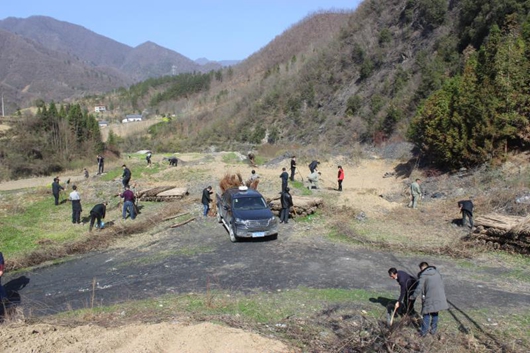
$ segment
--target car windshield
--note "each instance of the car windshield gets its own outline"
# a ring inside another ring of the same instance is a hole
[[[246,210],[255,210],[267,208],[265,201],[262,197],[244,197],[240,198],[234,199],[234,207],[235,209]]]

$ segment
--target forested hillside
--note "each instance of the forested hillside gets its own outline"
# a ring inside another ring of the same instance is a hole
[[[0,180],[13,179],[38,175],[49,175],[63,171],[67,167],[77,166],[80,170],[87,159],[93,160],[95,153],[103,150],[104,146],[101,141],[101,136],[98,123],[94,116],[83,110],[79,104],[57,106],[53,101],[48,105],[40,103],[35,118],[25,118],[19,117],[19,121],[13,124],[13,128],[4,132],[0,142]]]
[[[354,13],[316,14],[295,25],[246,61],[236,67],[216,72],[208,89],[202,92],[174,96],[160,86],[150,89],[140,105],[175,117],[169,129],[153,129],[158,148],[167,150],[190,149],[212,145],[220,146],[240,142],[246,143],[317,144],[321,147],[343,148],[357,142],[378,143],[383,141],[411,139],[440,164],[453,167],[478,164],[500,155],[499,151],[522,145],[528,123],[525,117],[528,72],[526,68],[527,52],[525,33],[529,1],[471,0],[450,1],[444,0],[367,0]],[[462,91],[477,94],[467,102],[477,109],[474,117],[462,101],[457,111],[441,112],[440,104],[449,104],[447,96],[462,97]],[[306,35],[312,29],[328,29],[322,37]],[[485,102],[487,106],[477,107],[473,100]],[[464,120],[455,123],[456,116],[463,116]],[[449,130],[445,118],[454,124]],[[477,116],[487,116],[486,120],[477,120]],[[436,116],[432,109],[438,109],[440,115]],[[463,80],[465,87],[456,88]],[[288,45],[286,40],[299,45]],[[441,102],[440,94],[447,98]],[[165,98],[152,100],[152,96]]]

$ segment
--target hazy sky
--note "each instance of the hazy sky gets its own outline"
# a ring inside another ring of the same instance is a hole
[[[82,26],[92,31],[133,47],[149,40],[179,53],[193,60],[203,57],[213,60],[221,60],[244,59],[266,45],[276,36],[311,13],[323,10],[354,10],[362,0],[195,0],[187,1],[155,0],[149,1],[127,0],[93,0],[89,1],[43,0],[9,0],[0,2],[0,19],[11,17],[25,18],[34,15],[43,15]]]

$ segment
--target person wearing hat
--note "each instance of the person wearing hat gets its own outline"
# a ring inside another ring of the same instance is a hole
[[[61,190],[64,190],[64,186],[63,188],[59,183],[59,181],[60,181],[58,177],[55,177],[52,184],[52,193],[54,197],[56,206],[59,205],[59,195]]]
[[[78,192],[77,191],[77,186],[73,184],[72,189],[74,190],[70,193],[69,198],[72,204],[72,223],[75,224],[80,224],[81,222],[81,215],[82,209],[80,201],[80,196]]]
[[[293,205],[292,197],[289,192],[290,188],[289,187],[285,187],[285,189],[280,193],[281,195],[281,204],[280,219],[280,223],[284,223],[287,224],[288,222],[290,206],[291,208]]]

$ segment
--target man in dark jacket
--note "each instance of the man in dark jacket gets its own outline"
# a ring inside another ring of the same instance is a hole
[[[313,160],[309,165],[309,169],[311,174],[315,172],[314,171],[318,168],[317,167],[320,163],[319,161]]]
[[[147,166],[149,167],[151,166],[151,162],[152,152],[150,151],[149,150],[146,154],[146,158]]]
[[[178,158],[176,157],[171,157],[168,159],[170,166],[177,166],[178,164]]]
[[[103,173],[104,171],[104,157],[100,156],[102,155],[97,155],[98,172],[97,174],[99,175]]]
[[[59,178],[55,177],[52,184],[52,192],[55,200],[55,204],[56,206],[59,205],[59,195],[61,190],[64,190],[64,186],[63,188],[59,183]]]
[[[399,271],[395,268],[390,268],[388,271],[390,278],[395,279],[398,283],[400,287],[400,295],[394,307],[396,311],[399,307],[400,314],[404,315],[408,315],[413,313],[415,300],[409,300],[410,295],[413,293],[416,288],[417,284],[417,279],[413,276],[404,271],[399,270]]]
[[[296,157],[294,156],[293,155],[290,164],[291,175],[290,177],[291,181],[294,181],[296,170]]]
[[[469,220],[469,228],[473,228],[474,223],[473,222],[473,208],[474,206],[472,201],[470,200],[462,200],[458,202],[458,206],[461,212],[462,216],[462,226],[466,226],[466,218],[470,219]]]
[[[97,218],[97,222],[96,227],[100,229],[101,229],[101,219],[104,219],[106,214],[106,210],[107,202],[103,202],[103,203],[95,205],[91,211],[90,212],[90,222],[89,231],[91,231]]]
[[[434,266],[429,266],[427,262],[422,262],[419,266],[421,270],[418,275],[418,284],[414,292],[410,297],[410,300],[414,300],[420,296],[422,299],[422,309],[421,314],[423,317],[420,334],[422,337],[426,336],[429,332],[434,335],[437,331],[438,319],[438,312],[449,308],[446,298],[443,281],[441,275]]]
[[[209,209],[209,203],[213,201],[212,200],[210,196],[213,192],[210,190],[212,190],[212,186],[209,186],[203,190],[201,203],[203,204],[203,214],[206,218],[207,217]]]
[[[129,168],[124,164],[122,167],[123,167],[122,182],[124,188],[125,188],[130,185],[129,184],[131,177],[132,174]]]
[[[289,213],[290,207],[294,206],[293,205],[292,197],[289,192],[291,190],[287,186],[283,192],[281,192],[281,204],[280,219],[280,223],[288,223]]]
[[[5,264],[2,252],[0,252],[0,304],[1,306],[2,301],[7,299],[7,295],[4,288],[1,283],[1,279],[4,273],[5,265]]]
[[[282,180],[281,192],[283,192],[286,190],[288,183],[289,176],[287,172],[286,173],[286,168],[282,168],[282,172],[280,176],[280,177]]]

